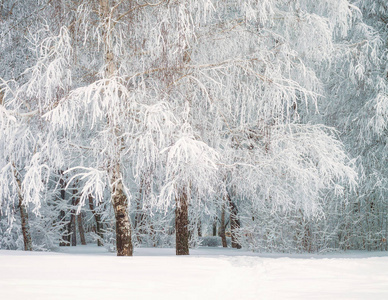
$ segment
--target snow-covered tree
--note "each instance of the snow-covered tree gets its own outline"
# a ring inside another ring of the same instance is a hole
[[[342,121],[357,107],[349,99],[361,99],[368,93],[374,100],[364,102],[377,112],[367,123],[380,132],[385,129],[384,94],[385,84],[380,53],[384,53],[380,35],[363,21],[361,8],[367,8],[366,2],[323,0],[314,2],[305,0],[231,1],[121,1],[117,0],[38,2],[37,9],[42,18],[29,27],[28,44],[32,59],[19,65],[21,75],[3,75],[2,90],[5,94],[2,109],[3,147],[9,147],[15,135],[29,148],[18,154],[23,202],[39,209],[43,195],[50,190],[47,179],[63,170],[68,178],[68,188],[76,182],[79,194],[78,213],[85,206],[105,208],[111,203],[114,211],[117,255],[133,255],[131,215],[135,226],[137,243],[145,232],[172,233],[161,227],[175,223],[177,254],[189,254],[189,234],[206,213],[210,223],[221,209],[223,217],[230,214],[233,240],[253,249],[298,249],[291,240],[303,245],[302,250],[308,250],[312,242],[323,245],[321,236],[312,234],[311,220],[329,228],[337,221],[331,222],[336,207],[348,207],[346,193],[353,193],[357,176],[339,138],[343,131]],[[8,178],[2,181],[5,190],[13,186]],[[353,92],[364,85],[368,87],[355,96]],[[275,232],[284,232],[284,237],[272,237]],[[4,158],[3,165],[12,164],[12,159]],[[380,68],[376,75],[371,71],[377,64]],[[29,136],[16,134],[22,128]],[[379,89],[371,87],[375,77]],[[285,229],[279,231],[278,220]],[[56,18],[47,18],[54,11]],[[14,155],[12,148],[7,153]]]
[[[386,1],[353,1],[360,9],[358,16],[354,21],[354,26],[349,30],[349,34],[344,38],[345,46],[340,44],[335,45],[335,54],[331,62],[331,71],[325,74],[329,101],[325,102],[320,109],[324,114],[324,121],[338,129],[347,150],[356,160],[360,179],[358,187],[353,193],[347,193],[346,198],[349,204],[338,216],[335,222],[339,237],[340,248],[387,249],[387,220],[386,216],[387,206],[386,198],[387,178],[387,170],[384,162],[386,158],[386,141],[388,93],[387,68],[388,7]]]

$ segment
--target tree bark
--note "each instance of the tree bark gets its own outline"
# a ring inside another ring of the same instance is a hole
[[[81,243],[82,245],[86,245],[86,241],[85,236],[83,224],[82,212],[80,212],[77,216],[78,229],[79,231]]]
[[[32,241],[30,233],[30,229],[28,219],[28,213],[25,205],[23,202],[21,197],[19,197],[19,205],[22,223],[22,228],[24,243],[24,250],[27,251],[32,251]]]
[[[234,248],[241,249],[241,245],[238,243],[236,233],[240,227],[240,221],[238,218],[238,211],[237,207],[230,197],[228,193],[227,195],[227,197],[229,204],[230,210],[231,234],[232,248]]]
[[[101,221],[101,215],[94,210],[93,198],[90,194],[89,196],[89,204],[90,210],[91,210],[96,222],[96,233],[100,238],[97,239],[97,245],[99,246],[103,246],[103,235],[102,231],[103,229],[103,225]]]
[[[71,237],[72,227],[71,218],[70,220],[67,224],[67,233],[66,238],[67,242],[66,246],[70,246],[71,244]]]
[[[225,204],[222,205],[221,214],[221,218],[220,231],[219,233],[222,240],[222,246],[226,248],[227,246],[226,236],[225,229]]]
[[[60,242],[59,246],[70,246],[70,235],[69,237],[70,230],[68,224],[67,225],[67,230],[63,229],[62,237],[62,241]],[[60,195],[61,193],[60,201],[65,201],[66,192],[65,189],[66,185],[64,180],[62,179],[64,178],[60,178],[59,185],[60,183],[61,190]],[[60,221],[63,223],[66,217],[66,214],[64,210],[61,210],[60,213]],[[63,173],[61,170],[61,177]],[[66,230],[67,232],[67,234],[66,235]]]
[[[136,230],[139,225],[140,225],[143,218],[143,214],[142,212],[141,205],[143,189],[142,190],[143,184],[143,180],[140,181],[140,186],[138,196],[136,200],[136,211],[134,227]]]
[[[201,237],[202,237],[202,223],[200,218],[197,225],[198,236]]]
[[[76,246],[77,245],[76,228],[76,220],[75,215],[76,217],[76,211],[75,207],[77,204],[76,195],[78,191],[75,189],[75,185],[73,185],[73,195],[72,202],[71,217],[70,222],[71,232],[70,230],[71,236],[71,244],[72,246]]]
[[[176,199],[175,218],[176,242],[176,255],[189,255],[189,235],[188,224],[189,226],[188,217],[188,204],[187,193],[181,191]]]
[[[134,226],[136,234],[136,238],[139,244],[143,243],[142,242],[142,234],[144,233],[143,228],[144,218],[144,214],[141,206],[143,195],[143,190],[144,182],[143,177],[140,182],[140,186],[138,196],[136,200],[136,207],[135,222]]]
[[[112,23],[109,19],[111,18],[109,0],[100,0],[100,5],[102,14],[101,19],[104,25],[104,47],[105,45],[104,54],[104,60],[106,65],[105,68],[105,74],[108,78],[114,75],[116,70],[114,59],[112,40]]]
[[[217,236],[217,221],[215,220],[212,225],[212,234],[213,236]]]
[[[133,248],[131,238],[131,226],[129,218],[128,209],[128,202],[126,194],[125,196],[121,175],[119,172],[120,167],[118,163],[114,169],[112,177],[112,202],[115,214],[116,222],[116,240],[117,256],[133,256]]]
[[[128,202],[123,185],[120,163],[122,144],[122,140],[119,126],[114,124],[108,114],[107,119],[107,124],[112,133],[112,138],[111,142],[114,143],[115,152],[108,159],[110,178],[111,186],[112,186],[111,201],[114,209],[116,220],[116,238],[117,256],[133,256],[133,248],[131,238],[131,226],[128,211]],[[113,23],[111,20],[110,0],[100,0],[101,15],[100,17],[103,24],[104,49],[105,75],[106,78],[111,78],[115,75],[116,71],[115,59],[113,51],[113,36],[112,38]]]
[[[14,175],[16,179],[18,187],[19,208],[20,209],[21,221],[22,229],[24,244],[24,250],[27,251],[32,251],[32,241],[31,237],[29,224],[28,219],[28,214],[26,206],[23,202],[22,189],[21,182],[18,176],[16,169],[14,169]]]
[[[64,229],[62,229],[62,239],[59,244],[59,246],[68,246],[71,244],[68,241],[68,234],[66,234],[66,230]],[[60,213],[60,221],[63,222],[63,220],[64,220],[66,216],[65,211],[61,210]]]

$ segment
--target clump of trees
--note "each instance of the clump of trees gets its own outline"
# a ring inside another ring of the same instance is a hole
[[[385,157],[385,139],[388,99],[386,60],[387,56],[387,4],[383,1],[322,0],[318,1],[236,1],[188,0],[135,1],[113,0],[87,1],[20,1],[1,3],[0,15],[2,63],[4,67],[0,72],[0,248],[48,249],[62,246],[96,240],[98,244],[113,247],[119,256],[132,256],[133,245],[162,246],[176,245],[176,255],[188,255],[190,246],[197,246],[204,235],[220,235],[224,247],[230,232],[232,248],[246,247],[256,251],[327,251],[333,249],[387,249],[387,204],[385,200],[386,175],[379,156]]]

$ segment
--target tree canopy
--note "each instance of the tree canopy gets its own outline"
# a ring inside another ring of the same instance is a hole
[[[0,89],[0,248],[22,248],[16,232],[31,232],[31,249],[51,249],[76,233],[68,227],[75,214],[89,214],[104,227],[104,233],[92,229],[94,220],[87,218],[89,237],[113,245],[119,255],[132,255],[133,245],[177,245],[177,254],[189,254],[188,246],[199,245],[202,235],[210,232],[212,226],[230,227],[233,242],[256,251],[324,251],[332,249],[387,249],[387,217],[385,155],[388,97],[387,67],[388,7],[385,1],[307,0],[224,1],[196,0],[127,1],[121,0],[77,1],[15,1],[0,3],[1,52]],[[229,225],[225,223],[225,214],[230,217]]]

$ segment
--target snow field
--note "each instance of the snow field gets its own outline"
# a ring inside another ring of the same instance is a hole
[[[102,248],[87,246],[84,247],[67,248],[65,253],[30,253],[15,251],[0,251],[0,299],[14,300],[23,299],[186,299],[343,299],[388,299],[388,256],[375,257],[370,253],[361,253],[357,255],[300,256],[282,257],[275,255],[260,256],[249,252],[217,248],[191,250],[192,255],[176,257],[173,249],[154,249],[144,248],[136,249],[134,257],[118,257]]]

